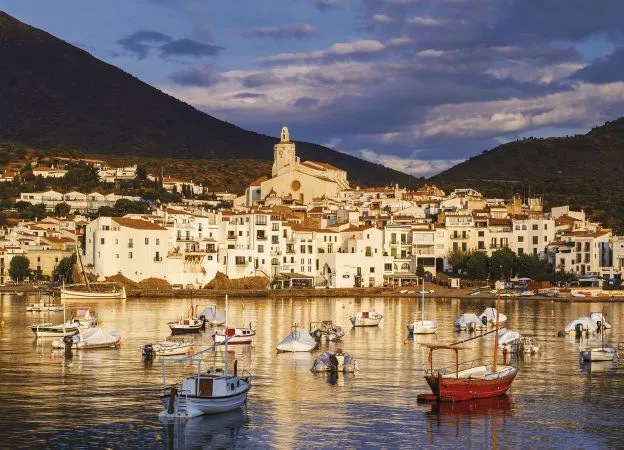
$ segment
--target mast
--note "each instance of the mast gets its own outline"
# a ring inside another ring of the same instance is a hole
[[[86,285],[89,292],[91,292],[91,287],[89,283],[88,279],[85,272],[80,253],[80,251],[77,246],[76,252],[83,277]]]
[[[425,326],[424,325],[424,291],[425,281],[424,274],[422,278],[421,295],[421,325]]]
[[[226,293],[225,298],[225,331],[224,335],[225,349],[225,376],[229,375],[228,374],[228,296]]]
[[[498,291],[496,307],[496,311],[495,340],[493,360],[493,372],[497,372],[497,361],[498,347],[499,339],[498,335],[499,329],[499,319],[500,297],[500,287]]]

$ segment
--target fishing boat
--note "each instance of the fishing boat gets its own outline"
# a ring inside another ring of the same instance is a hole
[[[359,312],[349,318],[354,328],[355,327],[371,327],[378,326],[384,316],[373,311],[369,312],[364,310],[363,312]]]
[[[339,326],[334,324],[331,320],[326,320],[319,322],[311,322],[309,327],[310,333],[317,341],[324,339],[328,341],[340,341],[344,336],[344,332],[343,328]]]
[[[122,283],[106,282],[90,282],[85,272],[81,256],[81,252],[77,250],[76,253],[81,273],[83,277],[84,283],[68,284],[63,283],[60,292],[61,301],[90,300],[102,300],[119,299],[126,300],[126,294],[125,287]]]
[[[421,319],[410,324],[407,327],[409,333],[418,335],[423,334],[432,334],[436,333],[438,326],[437,322],[429,320],[425,320],[424,315],[424,296],[425,292],[424,285],[424,277],[423,280],[423,285],[421,291]]]
[[[476,314],[472,313],[464,313],[454,321],[454,326],[457,330],[473,332],[473,331],[487,329],[487,325],[484,325],[481,320]]]
[[[429,351],[428,359],[429,367],[425,369],[425,378],[433,394],[422,394],[418,396],[418,400],[437,401],[461,401],[482,398],[494,397],[503,394],[508,390],[516,376],[518,371],[516,367],[506,364],[504,360],[502,365],[498,364],[499,329],[500,325],[498,318],[499,314],[496,314],[495,329],[491,332],[450,345],[438,344],[423,344]],[[460,369],[459,356],[459,351],[466,349],[458,346],[461,343],[484,336],[490,333],[494,333],[494,350],[492,364],[475,365],[471,362],[468,367]],[[455,352],[455,365],[449,368],[434,369],[433,362],[433,353],[437,350],[451,350]],[[500,295],[497,300],[497,312],[500,304]]]
[[[587,347],[580,350],[580,356],[582,360],[586,362],[609,361],[619,360],[619,356],[618,351],[614,348],[605,346],[605,334],[604,331],[601,335],[601,347]],[[600,319],[606,322],[604,316],[600,313],[593,313],[595,314],[599,314]],[[597,322],[600,324],[600,321]]]
[[[229,344],[251,344],[255,335],[256,335],[256,331],[251,328],[251,322],[248,327],[243,327],[239,328],[229,327],[222,330],[217,330],[213,336],[215,344],[222,344],[227,340]]]
[[[169,356],[185,354],[192,350],[194,343],[191,341],[165,341],[155,344],[145,344],[142,348],[142,354],[145,359],[151,359],[157,356]]]
[[[64,315],[63,323],[55,325],[51,323],[32,324],[30,327],[36,337],[49,337],[70,336],[76,334],[81,329],[86,329],[96,327],[98,323],[97,314],[93,309],[86,307],[80,307],[71,309],[71,315],[69,320],[65,320],[65,309],[63,309]]]
[[[26,312],[59,312],[64,310],[64,306],[60,305],[54,305],[51,296],[48,296],[48,301],[46,302],[42,300],[42,296],[41,291],[37,291],[37,301],[34,303],[26,307]]]
[[[118,347],[121,339],[120,334],[116,331],[109,331],[99,327],[95,328],[91,328],[84,332],[80,332],[72,336],[68,336],[59,339],[55,339],[51,342],[52,348],[66,348],[66,344],[69,344],[71,339],[71,348],[84,350],[89,349]]]
[[[314,350],[318,344],[312,335],[304,329],[299,327],[295,324],[293,331],[277,345],[277,352],[308,352]]]
[[[337,372],[352,373],[359,371],[359,366],[357,360],[348,353],[339,350],[335,352],[323,352],[314,362],[311,371],[315,373],[333,373]]]
[[[215,326],[222,325],[226,322],[225,313],[218,310],[216,305],[212,305],[207,307],[200,313],[199,318],[203,317],[207,324]]]
[[[209,370],[205,372],[201,371],[202,358],[184,358],[172,361],[183,362],[192,361],[197,363],[197,374],[187,378],[177,385],[167,386],[165,365],[166,359],[162,359],[163,375],[163,394],[161,399],[164,409],[159,415],[160,419],[179,418],[189,418],[207,414],[216,414],[231,411],[239,408],[246,402],[248,393],[251,387],[250,376],[239,377],[237,373],[237,362],[234,360],[234,375],[228,375],[228,353],[227,349],[228,339],[225,339],[225,370]],[[214,350],[214,346],[206,350]],[[226,297],[226,310],[227,308],[227,295]]]
[[[505,314],[498,312],[498,308],[488,307],[482,313],[479,318],[484,325],[493,325],[496,320],[498,320],[500,325],[504,325],[506,323],[507,317]]]
[[[205,320],[201,318],[197,318],[195,313],[196,313],[195,307],[191,305],[187,318],[180,317],[177,321],[168,322],[168,325],[173,335],[180,334],[199,333],[203,329],[205,325]]]

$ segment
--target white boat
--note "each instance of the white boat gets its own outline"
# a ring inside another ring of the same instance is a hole
[[[276,346],[278,352],[308,352],[314,350],[318,344],[316,340],[305,329],[295,326],[294,330]]]
[[[616,349],[609,347],[597,347],[593,348],[587,348],[580,351],[580,355],[583,360],[587,362],[606,361],[613,361],[619,359],[619,355]]]
[[[218,311],[217,307],[216,305],[212,305],[205,308],[199,315],[200,320],[203,317],[207,324],[212,325],[220,325],[224,324],[226,320],[225,316],[225,312]]]
[[[198,333],[203,329],[204,325],[204,321],[196,318],[181,318],[176,321],[168,322],[168,325],[173,335],[179,334]]]
[[[228,353],[227,349],[228,339],[225,339],[225,372],[220,370],[203,372],[201,370],[202,359],[191,359],[198,363],[197,374],[182,381],[181,386],[166,386],[165,359],[162,360],[163,368],[163,374],[164,392],[161,398],[164,409],[159,415],[160,419],[179,418],[189,418],[207,414],[216,414],[231,411],[241,407],[246,402],[248,393],[251,387],[250,377],[238,377],[237,372],[237,361],[234,362],[234,375],[228,375]],[[190,358],[181,358],[179,362],[187,362]],[[227,308],[227,295],[226,297],[226,310]]]
[[[214,342],[217,344],[223,344],[227,337],[228,344],[248,344],[252,343],[253,339],[257,332],[251,328],[251,322],[248,327],[244,327],[238,328],[229,327],[223,330],[217,330],[213,336]]]
[[[437,332],[438,325],[437,322],[429,320],[425,320],[424,307],[424,296],[425,292],[424,285],[424,276],[423,278],[423,285],[420,291],[421,295],[421,319],[412,323],[407,325],[408,332],[411,334],[433,334]]]
[[[520,293],[520,296],[524,297],[529,296],[534,296],[536,295],[534,291],[532,290],[527,290]]]
[[[192,341],[165,341],[155,344],[145,344],[142,348],[143,358],[150,359],[156,356],[168,356],[184,354],[188,353],[193,348],[194,344]]]
[[[484,325],[481,320],[476,314],[472,313],[464,313],[455,320],[454,324],[455,328],[461,331],[473,331],[478,330],[487,329],[487,325]]]
[[[488,307],[482,313],[479,318],[484,325],[489,324],[493,325],[496,320],[497,312],[496,308]],[[507,317],[505,314],[499,312],[498,315],[499,324],[502,325],[506,324]]]
[[[90,283],[89,285],[83,284],[67,285],[63,285],[61,289],[61,298],[63,301],[72,300],[98,300],[121,299],[126,299],[126,293],[124,284],[112,283]]]
[[[602,312],[592,312],[589,317],[596,323],[596,327],[598,328],[607,329],[611,329],[611,325],[607,322],[606,317]]]
[[[369,327],[378,326],[383,317],[380,313],[364,311],[363,312],[359,312],[349,318],[354,328],[355,327]]]
[[[338,372],[353,373],[359,370],[359,366],[357,360],[348,353],[340,351],[334,352],[323,352],[314,362],[311,371],[317,373]]]
[[[319,322],[310,322],[310,334],[318,341],[324,338],[325,340],[330,341],[340,341],[344,336],[344,331],[342,327],[333,324],[332,320],[327,320]]]
[[[36,337],[47,337],[70,336],[76,334],[81,329],[86,329],[96,327],[98,323],[96,313],[92,308],[85,307],[71,309],[71,318],[67,321],[64,320],[61,324],[55,325],[51,323],[44,323],[31,325],[30,327]],[[65,311],[63,308],[64,315],[65,317]]]
[[[73,336],[60,339],[54,339],[51,343],[53,348],[65,348],[65,339],[71,339],[72,343],[71,348],[76,349],[88,349],[116,347],[120,344],[120,334],[116,331],[108,331],[100,327],[96,328],[91,328],[84,332],[80,332]]]
[[[595,321],[594,321],[589,317],[580,317],[568,323],[564,329],[564,333],[580,333],[584,332],[595,333],[598,331],[598,327]]]

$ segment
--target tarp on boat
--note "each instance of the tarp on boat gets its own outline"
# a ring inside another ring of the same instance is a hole
[[[216,305],[212,305],[205,308],[198,316],[199,317],[204,316],[206,321],[210,324],[215,325],[220,325],[225,323],[225,312],[218,311]]]
[[[576,327],[579,323],[581,327],[581,331],[585,331],[589,330],[591,332],[596,332],[598,328],[596,322],[589,317],[580,317],[572,321],[567,324],[564,330],[567,333],[574,332],[576,329]]]
[[[509,330],[500,330],[498,336],[499,344],[504,345],[509,344],[521,338],[521,335],[517,332]]]
[[[288,336],[277,345],[277,350],[281,352],[307,352],[313,350],[317,345],[316,341],[304,328],[295,328]]]
[[[497,312],[496,308],[490,307],[488,309],[487,307],[479,317],[480,320],[483,321],[483,317],[487,317],[487,322],[495,324],[496,320],[496,316]],[[502,313],[498,313],[498,317],[499,323],[507,322],[506,321],[507,317],[506,315]]]
[[[590,315],[590,319],[592,319],[596,324],[597,329],[598,327],[598,321],[600,321],[604,329],[610,329],[611,325],[607,322],[602,312],[592,312]]]
[[[463,329],[467,329],[472,328],[470,324],[474,324],[474,328],[481,328],[483,325],[480,319],[476,314],[472,313],[464,313],[455,320],[454,324],[456,328]]]
[[[73,342],[72,348],[97,348],[113,346],[120,341],[120,334],[116,331],[108,331],[100,327],[95,328],[91,328],[84,332],[72,336]],[[52,341],[52,346],[55,348],[64,348],[65,346],[63,339],[56,339]]]

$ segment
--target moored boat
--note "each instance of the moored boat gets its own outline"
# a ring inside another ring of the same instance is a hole
[[[497,311],[498,308],[488,307],[480,314],[479,318],[484,325],[493,325],[497,319],[501,326],[505,324],[507,319],[506,315]]]
[[[476,314],[472,313],[464,313],[454,321],[454,326],[457,330],[464,331],[469,331],[471,332],[477,330],[487,329],[487,325],[484,325],[481,320]]]
[[[425,292],[424,285],[424,276],[423,278],[423,285],[420,291],[421,295],[421,317],[419,321],[416,321],[410,324],[408,324],[407,328],[409,333],[418,335],[423,334],[433,334],[437,332],[438,325],[437,322],[430,320],[425,320],[424,307],[424,296]]]
[[[99,300],[122,299],[126,299],[126,293],[124,284],[114,283],[90,283],[88,284],[83,284],[63,285],[61,288],[61,297],[62,301],[89,300]]]
[[[580,351],[580,355],[583,361],[589,362],[602,361],[613,361],[619,359],[619,355],[616,349],[609,347],[596,347],[592,348],[586,348]]]
[[[278,352],[308,352],[314,350],[318,344],[316,340],[306,330],[295,325],[295,326],[292,332],[278,344],[276,348]]]
[[[599,330],[596,322],[589,317],[580,317],[572,321],[567,324],[563,331],[565,333],[575,333],[579,334],[584,332],[589,333],[595,333]]]
[[[371,327],[378,326],[384,316],[373,311],[369,312],[367,311],[363,311],[357,313],[349,318],[354,328],[355,327]]]
[[[324,338],[325,340],[330,341],[340,341],[344,336],[344,332],[343,328],[339,326],[334,324],[331,320],[325,320],[320,322],[311,322],[309,327],[311,335],[318,341]]]
[[[199,318],[203,317],[207,324],[212,325],[220,325],[224,324],[226,320],[225,316],[225,312],[219,311],[216,305],[212,305],[207,307],[199,314]]]
[[[152,358],[156,356],[169,356],[185,354],[192,350],[194,343],[191,341],[165,341],[154,344],[145,344],[142,348],[142,353],[144,358]]]
[[[48,337],[71,336],[78,333],[79,328],[77,324],[70,322],[64,322],[64,323],[55,325],[51,323],[46,323],[34,324],[29,327],[32,330],[36,337]]]
[[[340,372],[349,373],[353,373],[359,370],[359,366],[357,360],[348,353],[339,350],[335,352],[323,352],[314,362],[311,371],[317,373]]]
[[[84,332],[80,332],[70,337],[59,339],[55,339],[51,342],[52,348],[65,348],[65,339],[72,339],[71,348],[74,349],[87,349],[104,348],[117,347],[119,344],[121,339],[120,334],[116,331],[109,331],[99,327],[95,328],[91,328]]]
[[[173,335],[180,334],[199,333],[204,326],[204,321],[200,319],[196,318],[181,318],[176,321],[168,322],[168,325]]]
[[[223,344],[227,338],[229,344],[249,344],[253,342],[253,339],[257,332],[251,328],[251,322],[248,327],[243,327],[239,328],[229,327],[223,330],[217,330],[213,336],[214,342],[217,344]]]

